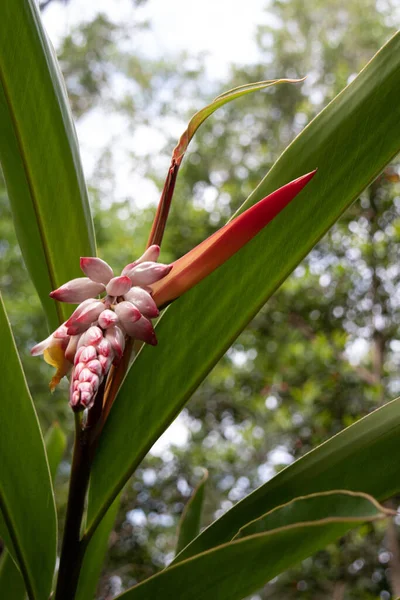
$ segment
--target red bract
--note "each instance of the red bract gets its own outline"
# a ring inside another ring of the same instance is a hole
[[[153,298],[158,307],[163,307],[186,292],[225,262],[258,233],[299,193],[312,178],[316,171],[312,171],[280,188],[245,211],[192,250],[172,264],[172,269],[168,275],[152,285],[153,293]]]

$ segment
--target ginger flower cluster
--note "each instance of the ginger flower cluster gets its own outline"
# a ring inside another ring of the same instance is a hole
[[[61,302],[79,304],[69,319],[65,322],[46,339],[32,348],[31,352],[34,356],[44,354],[45,361],[57,368],[57,372],[49,385],[53,390],[63,376],[71,372],[69,401],[74,412],[92,408],[99,387],[110,370],[111,365],[116,365],[122,356],[127,336],[156,346],[157,341],[151,319],[158,316],[159,311],[152,297],[152,285],[166,276],[171,270],[173,266],[156,263],[160,250],[158,245],[151,245],[139,259],[129,264],[122,270],[121,275],[115,277],[112,268],[104,261],[98,258],[90,257],[81,258],[80,265],[86,277],[71,280],[50,294],[52,298]]]

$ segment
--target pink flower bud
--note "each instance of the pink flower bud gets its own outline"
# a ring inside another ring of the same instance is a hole
[[[88,382],[80,382],[79,381],[78,386],[79,391],[84,392],[88,392],[93,393],[94,391],[92,384]]]
[[[125,274],[131,279],[132,285],[137,286],[150,285],[165,277],[171,271],[172,267],[171,265],[167,265],[150,262],[144,262],[139,264]]]
[[[82,391],[80,395],[80,401],[84,408],[86,408],[90,409],[92,406],[94,402],[94,398],[93,393],[92,391]]]
[[[160,246],[155,244],[149,246],[142,255],[136,262],[137,264],[148,261],[152,262],[156,262],[158,259],[160,252]]]
[[[106,329],[115,325],[118,323],[118,318],[117,314],[113,311],[109,309],[105,309],[100,315],[98,319],[98,323],[99,325],[102,329]]]
[[[129,271],[131,271],[134,267],[143,262],[157,262],[160,252],[160,247],[157,245],[151,245],[146,250],[140,258],[133,262],[125,266],[121,274],[122,275],[127,275]]]
[[[95,302],[99,302],[100,301],[94,298],[88,298],[88,299],[80,303],[78,306],[69,318],[65,323],[65,325],[67,328],[74,324],[76,320],[82,313],[84,311],[86,307]]]
[[[72,318],[70,319],[71,323],[68,328],[68,335],[75,335],[79,333],[82,333],[87,330],[92,323],[97,320],[97,319],[104,309],[104,303],[100,301],[96,300],[95,301],[87,305],[81,312],[78,317],[74,321]]]
[[[156,336],[152,324],[146,317],[142,316],[139,320],[134,323],[129,323],[126,327],[124,324],[124,329],[129,336],[155,346],[157,342]]]
[[[97,359],[99,362],[100,363],[103,374],[108,373],[108,371],[111,366],[112,361],[109,356],[103,356],[100,354]]]
[[[56,329],[53,334],[54,338],[59,339],[64,339],[69,337],[69,335],[67,332],[67,328],[66,323],[64,323]]]
[[[79,375],[79,382],[86,382],[84,381],[90,382],[90,377],[91,379],[92,374],[90,370],[86,368],[86,365],[81,371]]]
[[[77,349],[75,355],[74,360],[74,364],[77,366],[80,360],[80,357],[85,347],[86,346],[82,345],[82,335],[79,340]]]
[[[124,302],[118,303],[115,307],[115,311],[119,319],[121,325],[125,328],[131,324],[137,321],[141,318],[141,313],[132,303],[127,301],[122,301]]]
[[[69,340],[68,345],[65,351],[65,356],[68,361],[72,363],[74,362],[74,358],[76,353],[78,344],[80,337],[79,335],[72,335]]]
[[[93,373],[100,377],[102,374],[102,368],[101,364],[98,359],[95,359],[85,364],[87,369],[88,369]]]
[[[82,362],[78,362],[74,368],[72,376],[74,377],[72,378],[79,378],[79,376],[82,370],[87,367],[90,363],[86,364]]]
[[[131,279],[127,276],[120,276],[114,278],[110,280],[106,287],[106,291],[108,295],[113,296],[121,296],[127,292],[132,286]]]
[[[113,326],[108,329],[107,330],[105,335],[107,340],[110,344],[112,348],[116,355],[117,359],[121,359],[125,344],[125,337],[121,329],[117,326]]]
[[[96,296],[105,290],[104,284],[94,282],[88,278],[78,278],[70,281],[50,293],[50,297],[56,300],[68,303],[79,303],[93,296]]]
[[[82,390],[82,383],[89,383],[92,387],[93,391],[97,391],[98,387],[99,387],[100,383],[99,377],[87,368],[84,368],[80,373],[79,377],[79,381],[78,390]]]
[[[79,392],[75,391],[70,395],[70,405],[73,409],[78,406],[78,405],[80,401],[80,396]]]
[[[103,336],[103,332],[102,331],[99,327],[95,326],[91,326],[82,336],[82,343],[86,346],[88,346],[95,345],[102,340]],[[79,343],[78,346],[79,348]]]
[[[108,357],[112,354],[112,348],[110,342],[104,338],[102,338],[100,342],[97,344],[96,349],[98,354],[103,356]]]
[[[80,266],[82,270],[92,281],[106,285],[114,275],[111,267],[104,261],[99,258],[93,257],[82,257],[80,260]]]
[[[135,305],[143,315],[149,318],[154,318],[159,315],[159,311],[155,303],[150,294],[141,287],[132,287],[131,290],[124,294],[124,298]]]
[[[96,348],[93,346],[88,346],[84,347],[80,355],[79,360],[80,363],[86,363],[95,359],[97,356]]]

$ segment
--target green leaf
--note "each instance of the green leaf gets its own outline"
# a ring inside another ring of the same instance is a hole
[[[205,486],[208,478],[208,474],[207,470],[204,470],[204,474],[201,480],[195,489],[184,510],[179,524],[178,533],[178,537],[176,549],[177,555],[184,548],[199,534],[201,522],[201,518],[204,500]]]
[[[1,3],[0,14],[0,158],[11,204],[17,233],[24,259],[41,300],[50,324],[54,328],[70,314],[70,307],[56,303],[48,297],[49,292],[72,278],[79,276],[79,257],[95,254],[94,233],[75,131],[62,78],[50,43],[43,28],[35,0],[15,0]]]
[[[181,161],[191,140],[202,123],[219,108],[230,102],[247,94],[267,88],[280,83],[298,83],[304,81],[304,79],[275,79],[277,80],[262,81],[239,86],[223,93],[218,96],[208,105],[197,112],[190,120],[187,128],[181,137],[173,153],[173,157],[177,162]]]
[[[371,498],[365,495],[350,494],[344,491],[338,491],[333,493],[297,499],[288,505],[277,508],[274,512],[264,516],[260,523],[249,525],[246,536],[193,557],[170,567],[117,597],[124,600],[147,600],[151,598],[162,598],[166,600],[186,600],[190,589],[190,600],[240,600],[258,589],[275,576],[330,543],[360,522],[371,521],[388,516],[391,512],[380,506]],[[245,535],[247,530],[243,530],[240,535]],[[314,518],[310,517],[315,510]]]
[[[49,469],[44,444],[35,410],[29,392],[2,301],[0,296],[0,330],[2,334],[0,353],[1,376],[0,381],[0,507],[4,521],[0,525],[0,531],[7,547],[18,564],[24,579],[26,588],[31,599],[38,600],[47,600],[50,592],[56,559],[57,525],[55,505]]]
[[[54,482],[57,470],[66,449],[67,439],[59,424],[56,422],[47,430],[45,437],[45,444],[48,458],[51,477],[52,481]]]
[[[94,598],[101,574],[104,561],[108,547],[110,534],[114,525],[120,502],[120,497],[118,496],[111,506],[102,520],[93,537],[92,537],[86,550],[81,570],[75,600],[90,600]]]
[[[289,181],[317,167],[318,173],[303,191],[262,232],[226,263],[167,309],[157,325],[158,348],[144,347],[137,357],[122,386],[100,438],[92,473],[88,523],[91,530],[154,443],[176,416],[208,373],[242,330],[307,253],[400,149],[400,34],[396,34],[378,53],[354,81],[316,117],[285,151],[263,181],[243,206],[243,210]],[[381,467],[375,474],[378,479],[385,475]]]
[[[23,600],[26,596],[26,590],[23,578],[19,570],[7,549],[4,548],[0,561],[0,598],[12,598],[12,600]],[[48,430],[45,437],[45,444],[52,482],[54,482],[57,469],[66,448],[66,436],[62,431],[58,423],[54,423]]]
[[[19,570],[7,549],[4,549],[0,558],[0,598],[16,600],[24,600],[26,597],[26,590],[23,578]]]
[[[233,539],[238,539],[265,532],[290,527],[299,523],[313,523],[328,519],[332,522],[352,522],[363,514],[367,518],[374,518],[383,513],[394,516],[395,512],[382,507],[370,496],[363,493],[344,490],[332,490],[298,497],[285,504],[275,508],[258,518],[241,527]]]
[[[358,492],[364,492],[382,500],[392,496],[400,491],[400,466],[398,444],[400,433],[400,398],[391,402],[355,423],[310,452],[285,469],[265,484],[246,497],[201,533],[174,561],[179,561],[231,540],[238,530],[267,512],[300,496],[342,488]]]

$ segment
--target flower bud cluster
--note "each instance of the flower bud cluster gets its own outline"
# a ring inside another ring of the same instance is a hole
[[[127,265],[119,276],[115,277],[112,269],[107,263],[98,258],[90,257],[81,258],[81,268],[87,277],[72,280],[49,294],[59,302],[80,303],[69,319],[44,341],[36,345],[30,352],[34,355],[44,354],[45,360],[57,368],[57,373],[50,386],[55,388],[61,377],[71,372],[70,385],[70,404],[74,411],[92,408],[99,387],[109,371],[112,364],[116,365],[122,356],[127,336],[156,346],[157,341],[151,319],[158,316],[159,311],[152,297],[152,285],[167,275],[172,267],[168,265],[158,264],[159,247],[153,245],[136,261]],[[95,297],[105,293],[101,299]]]

